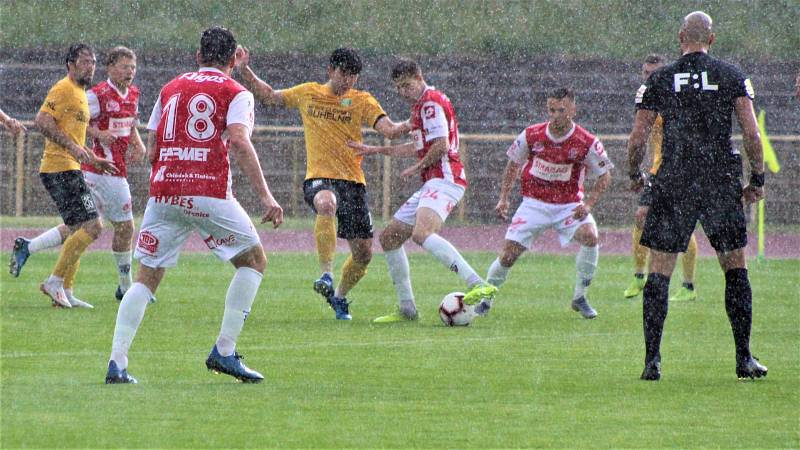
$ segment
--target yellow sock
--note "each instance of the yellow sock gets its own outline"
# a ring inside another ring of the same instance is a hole
[[[347,259],[342,269],[342,275],[340,284],[336,291],[341,293],[341,296],[345,296],[359,281],[367,273],[367,265],[361,264],[354,261],[351,254]]]
[[[681,257],[683,273],[684,277],[683,282],[693,282],[696,268],[697,244],[694,233],[691,237],[687,250]]]
[[[336,248],[336,219],[332,216],[317,215],[315,223],[314,230],[320,266],[323,272],[331,272]]]
[[[635,273],[644,273],[646,264],[647,257],[649,253],[649,249],[639,244],[643,230],[635,225],[634,224],[632,232],[632,249]]]
[[[94,240],[84,229],[79,229],[67,238],[64,242],[61,249],[58,260],[53,271],[53,275],[62,278],[66,280],[66,276],[69,272],[69,269],[76,264],[82,254],[86,249]],[[77,266],[74,270],[77,271]],[[71,275],[74,277],[74,273]]]
[[[64,277],[64,282],[63,284],[65,289],[72,289],[76,275],[79,269],[80,265],[80,258],[74,264],[66,269]]]

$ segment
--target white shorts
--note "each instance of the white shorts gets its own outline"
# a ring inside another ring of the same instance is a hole
[[[591,214],[579,221],[572,218],[573,209],[581,203],[557,204],[546,203],[529,197],[523,197],[523,201],[513,216],[511,224],[508,228],[504,239],[517,242],[525,247],[530,248],[533,242],[540,233],[549,228],[554,228],[558,233],[561,246],[566,246],[572,239],[575,233],[580,226],[588,223],[596,225],[594,218]]]
[[[187,197],[167,196],[165,197],[149,197],[137,241],[134,257],[144,265],[153,268],[172,267],[177,264],[180,249],[193,231],[197,230],[209,249],[221,260],[227,261],[254,246],[262,244],[250,218],[236,199],[220,199],[208,197]]]
[[[456,206],[463,196],[465,191],[464,187],[440,178],[435,178],[429,180],[402,205],[396,212],[393,217],[399,221],[413,226],[416,221],[416,213],[418,208],[423,207],[434,210],[441,218],[443,222],[445,221],[454,207]]]
[[[84,179],[92,194],[96,206],[103,217],[112,222],[125,222],[133,220],[131,195],[129,185],[127,179],[123,177],[96,174],[96,173],[84,171],[83,173]]]

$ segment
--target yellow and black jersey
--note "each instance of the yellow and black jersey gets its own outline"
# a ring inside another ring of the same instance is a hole
[[[39,111],[51,115],[60,129],[73,141],[79,145],[85,145],[87,128],[90,117],[86,91],[67,76],[56,83],[50,90]],[[46,138],[44,152],[40,166],[40,173],[54,173],[81,169],[81,165],[69,151],[63,147]]]
[[[356,156],[354,150],[345,145],[349,141],[362,141],[362,126],[374,127],[377,121],[386,114],[376,99],[368,92],[352,89],[340,96],[334,95],[329,85],[312,82],[301,84],[281,91],[286,107],[298,109],[302,118],[307,155],[307,166],[306,179],[317,178],[326,178],[352,181],[365,184],[365,179],[361,164],[362,157]]]

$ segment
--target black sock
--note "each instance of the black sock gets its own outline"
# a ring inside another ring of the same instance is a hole
[[[646,350],[646,355],[645,362],[647,363],[656,358],[660,358],[660,346],[663,329],[668,310],[668,301],[670,277],[657,273],[649,273],[643,292],[643,321]]]
[[[644,278],[644,274],[642,273],[636,273],[634,274],[635,278],[639,279],[643,279]]]
[[[749,281],[747,269],[741,268],[729,269],[725,274],[726,281],[725,298],[726,311],[731,325],[735,343],[737,360],[745,359],[750,357],[749,340],[751,331],[752,315],[752,293]]]
[[[684,282],[683,281],[682,286],[689,290],[692,290],[693,292],[694,288],[693,283],[688,282]]]

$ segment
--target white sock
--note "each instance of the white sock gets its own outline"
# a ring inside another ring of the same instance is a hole
[[[132,259],[132,253],[130,250],[125,252],[112,252],[117,265],[119,278],[119,285],[123,293],[129,289],[132,283],[131,269]]]
[[[487,282],[499,288],[506,280],[509,272],[511,268],[502,266],[500,262],[499,258],[496,258],[491,265],[488,271],[487,278]]]
[[[237,270],[229,286],[226,297],[224,313],[220,333],[216,342],[218,352],[224,357],[233,354],[238,337],[242,330],[245,321],[248,316],[263,277],[261,273],[249,267],[242,267]]]
[[[144,284],[136,282],[132,285],[125,294],[120,304],[117,315],[110,359],[116,362],[118,369],[126,369],[128,365],[128,351],[143,318],[144,313],[149,300],[153,294]]]
[[[393,282],[396,292],[398,300],[401,302],[410,300],[412,305],[414,298],[410,278],[410,271],[408,259],[403,247],[402,246],[397,249],[385,252],[386,261],[388,268],[389,274]]]
[[[467,284],[469,288],[483,281],[452,244],[437,234],[432,234],[423,242],[422,247],[428,251],[447,267],[452,271],[457,273]]]
[[[28,245],[28,249],[30,253],[35,253],[50,248],[56,247],[62,244],[63,240],[58,228],[60,227],[56,226],[33,238]]]
[[[574,294],[573,298],[576,299],[585,295],[587,289],[592,281],[597,266],[599,250],[598,252],[598,246],[591,247],[581,246],[576,257],[576,281]]]

